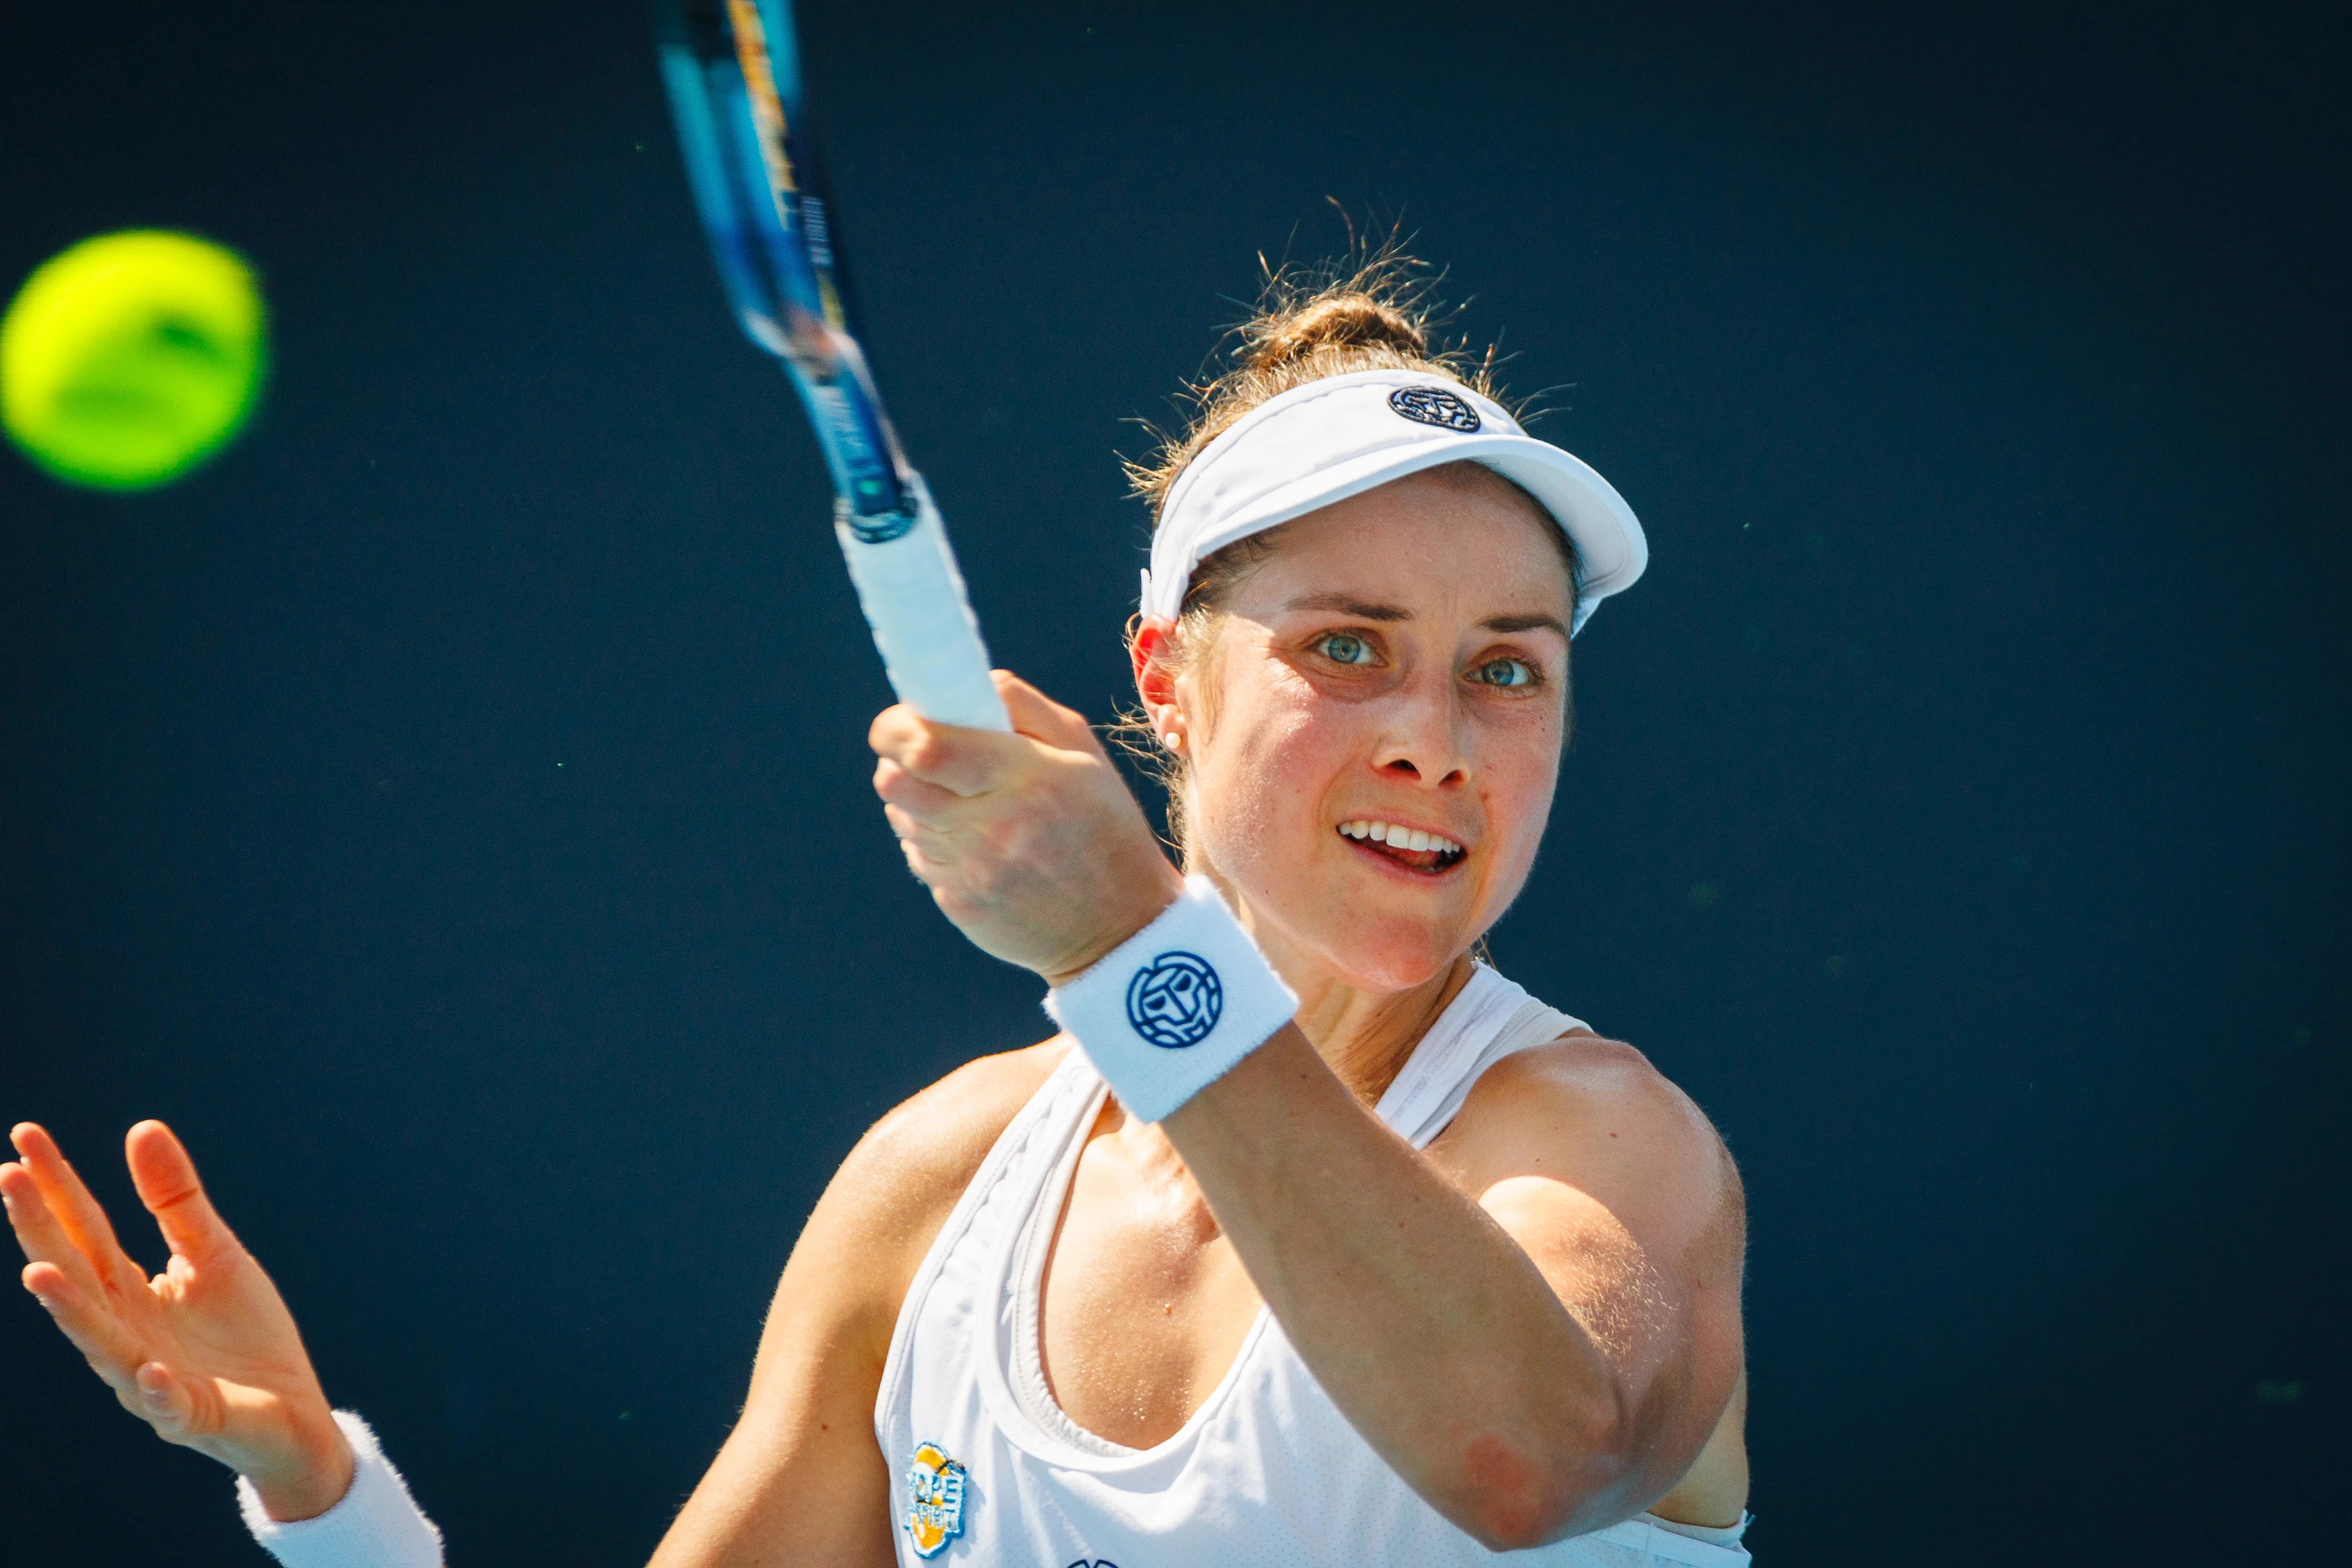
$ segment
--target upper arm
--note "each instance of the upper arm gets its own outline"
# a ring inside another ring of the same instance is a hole
[[[652,1568],[781,1568],[787,1563],[883,1564],[896,1560],[887,1518],[888,1469],[873,1436],[873,1412],[899,1306],[933,1239],[996,1138],[1058,1059],[1058,1050],[1042,1046],[975,1061],[919,1094],[877,1123],[846,1158],[807,1220],[786,1265],[762,1331],[749,1396],[737,1426],[656,1552]]]
[[[1481,1079],[1447,1139],[1458,1179],[1521,1247],[1612,1367],[1618,1385],[1625,1447],[1641,1458],[1635,1489],[1653,1497],[1669,1488],[1701,1451],[1729,1402],[1744,1364],[1739,1293],[1745,1246],[1744,1195],[1731,1157],[1703,1112],[1631,1047],[1584,1035],[1499,1063]]]

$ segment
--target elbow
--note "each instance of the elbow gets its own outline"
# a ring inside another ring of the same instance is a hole
[[[1454,1523],[1489,1551],[1500,1552],[1542,1547],[1615,1521],[1630,1468],[1621,1449],[1602,1433],[1587,1432],[1577,1442],[1538,1453],[1526,1445],[1487,1436],[1472,1439],[1465,1453],[1464,1487],[1451,1513]]]

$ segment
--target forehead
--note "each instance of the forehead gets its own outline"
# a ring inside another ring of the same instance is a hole
[[[1470,463],[1402,478],[1296,519],[1266,535],[1270,549],[1263,563],[1238,586],[1228,607],[1242,615],[1265,615],[1304,594],[1342,593],[1441,616],[1450,609],[1477,619],[1503,611],[1566,616],[1571,596],[1568,554],[1556,522],[1530,496],[1496,474]]]

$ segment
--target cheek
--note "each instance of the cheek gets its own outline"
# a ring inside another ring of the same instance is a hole
[[[1559,773],[1556,751],[1549,755],[1520,753],[1499,761],[1489,768],[1485,804],[1498,853],[1492,858],[1493,890],[1506,901],[1515,897],[1528,874],[1547,828]]]
[[[1559,773],[1562,729],[1556,714],[1528,715],[1496,726],[1486,737],[1479,769],[1488,819],[1499,840],[1507,840],[1507,858],[1524,875],[1545,831]]]
[[[1344,705],[1318,704],[1293,680],[1245,693],[1229,692],[1211,739],[1196,760],[1192,820],[1199,826],[1202,847],[1227,875],[1244,876],[1249,865],[1270,865],[1313,851],[1324,796],[1364,744]]]

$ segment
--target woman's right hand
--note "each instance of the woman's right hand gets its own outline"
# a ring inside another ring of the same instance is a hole
[[[293,1319],[268,1277],[212,1209],[186,1152],[163,1122],[147,1120],[131,1128],[125,1154],[138,1194],[161,1228],[173,1254],[164,1271],[151,1279],[121,1248],[105,1214],[42,1127],[16,1125],[10,1138],[22,1162],[0,1163],[0,1196],[27,1262],[21,1279],[121,1403],[167,1440],[211,1456],[252,1480],[272,1519],[293,1521],[323,1513],[341,1499],[351,1483],[354,1459],[317,1380]]]

